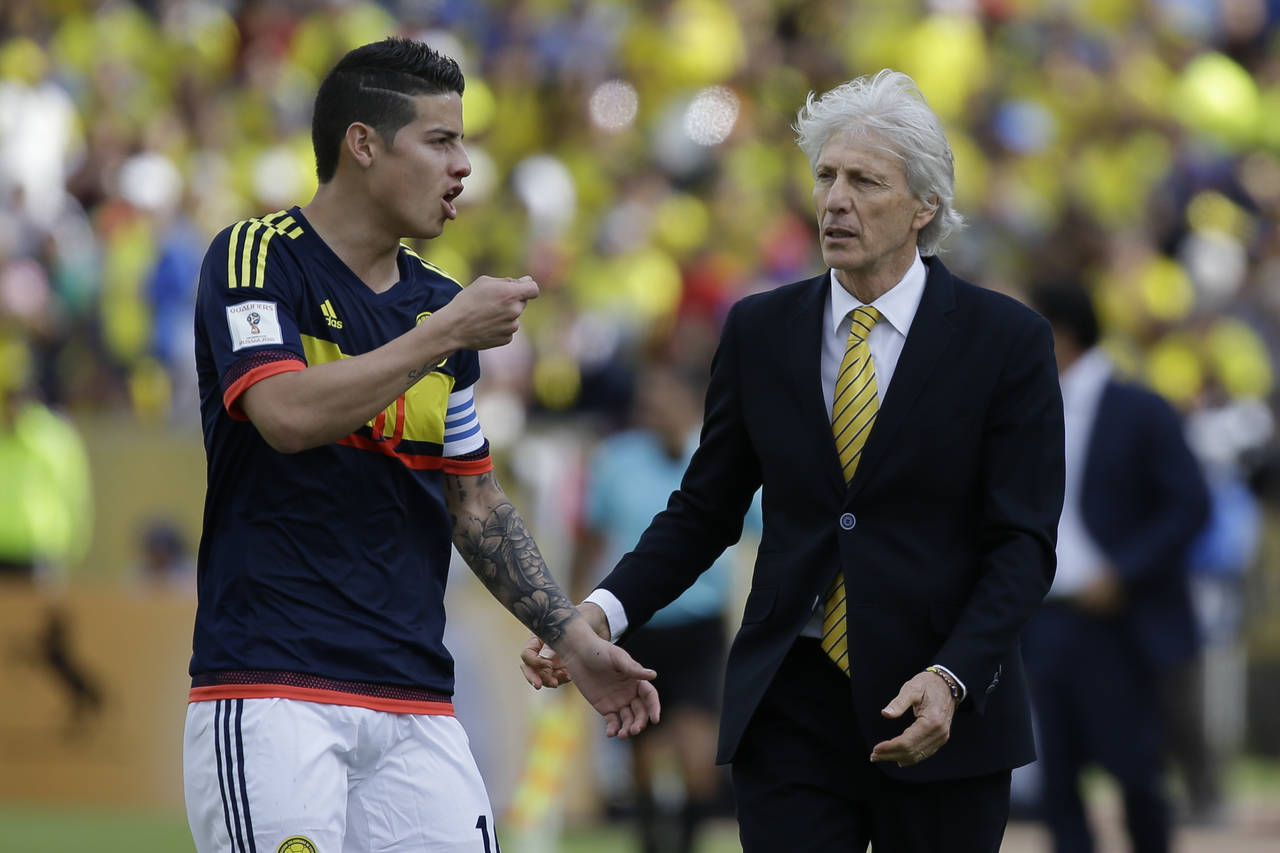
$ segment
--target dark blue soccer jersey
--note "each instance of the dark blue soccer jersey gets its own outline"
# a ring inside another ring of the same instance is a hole
[[[193,699],[281,696],[422,712],[453,692],[453,660],[443,645],[445,588],[453,530],[442,492],[442,473],[483,474],[491,465],[471,394],[479,373],[477,352],[463,350],[450,356],[378,416],[336,443],[290,455],[274,451],[238,408],[241,394],[255,382],[278,373],[366,353],[409,330],[460,292],[458,283],[402,247],[399,282],[383,293],[372,292],[323,242],[296,208],[229,226],[213,240],[202,267],[195,314],[196,354],[208,475],[203,532],[198,556],[199,594],[191,666]]]

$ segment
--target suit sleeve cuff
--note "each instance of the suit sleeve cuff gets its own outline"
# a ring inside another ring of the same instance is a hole
[[[624,608],[614,594],[605,589],[597,588],[584,599],[584,603],[589,602],[597,605],[603,610],[609,626],[611,637],[611,642],[616,643],[627,627],[628,623]]]
[[[957,705],[963,702],[967,694],[967,689],[963,681],[956,676],[955,673],[948,668],[940,664],[934,664],[935,667],[945,672],[954,679],[959,688],[959,694],[957,698]]]

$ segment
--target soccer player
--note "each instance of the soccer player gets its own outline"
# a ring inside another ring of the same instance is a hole
[[[493,814],[462,728],[452,713],[453,660],[443,644],[445,587],[451,542],[496,598],[562,656],[584,695],[605,718],[607,734],[635,735],[659,714],[652,673],[594,634],[552,578],[528,529],[496,481],[472,395],[479,372],[477,350],[510,342],[525,304],[539,293],[534,280],[481,277],[465,288],[403,246],[401,238],[435,238],[458,213],[454,203],[471,168],[462,143],[462,75],[454,61],[415,41],[391,38],[350,51],[325,77],[316,99],[312,131],[320,186],[310,204],[236,223],[214,238],[201,270],[196,315],[196,348],[208,473],[184,754],[185,794],[190,825],[199,852],[486,851],[496,848]]]

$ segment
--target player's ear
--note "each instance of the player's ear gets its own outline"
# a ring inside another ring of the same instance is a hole
[[[353,122],[348,126],[344,139],[344,147],[355,163],[362,168],[366,168],[372,163],[377,149],[380,145],[380,138],[376,130],[362,122]]]

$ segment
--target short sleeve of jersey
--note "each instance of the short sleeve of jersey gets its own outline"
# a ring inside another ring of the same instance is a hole
[[[197,298],[196,335],[205,341],[221,385],[223,403],[231,417],[245,419],[237,403],[245,390],[260,380],[279,373],[304,369],[306,362],[294,311],[300,300],[301,282],[296,263],[282,244],[290,239],[287,219],[273,222],[276,216],[239,222],[220,233],[212,242],[202,266]]]

